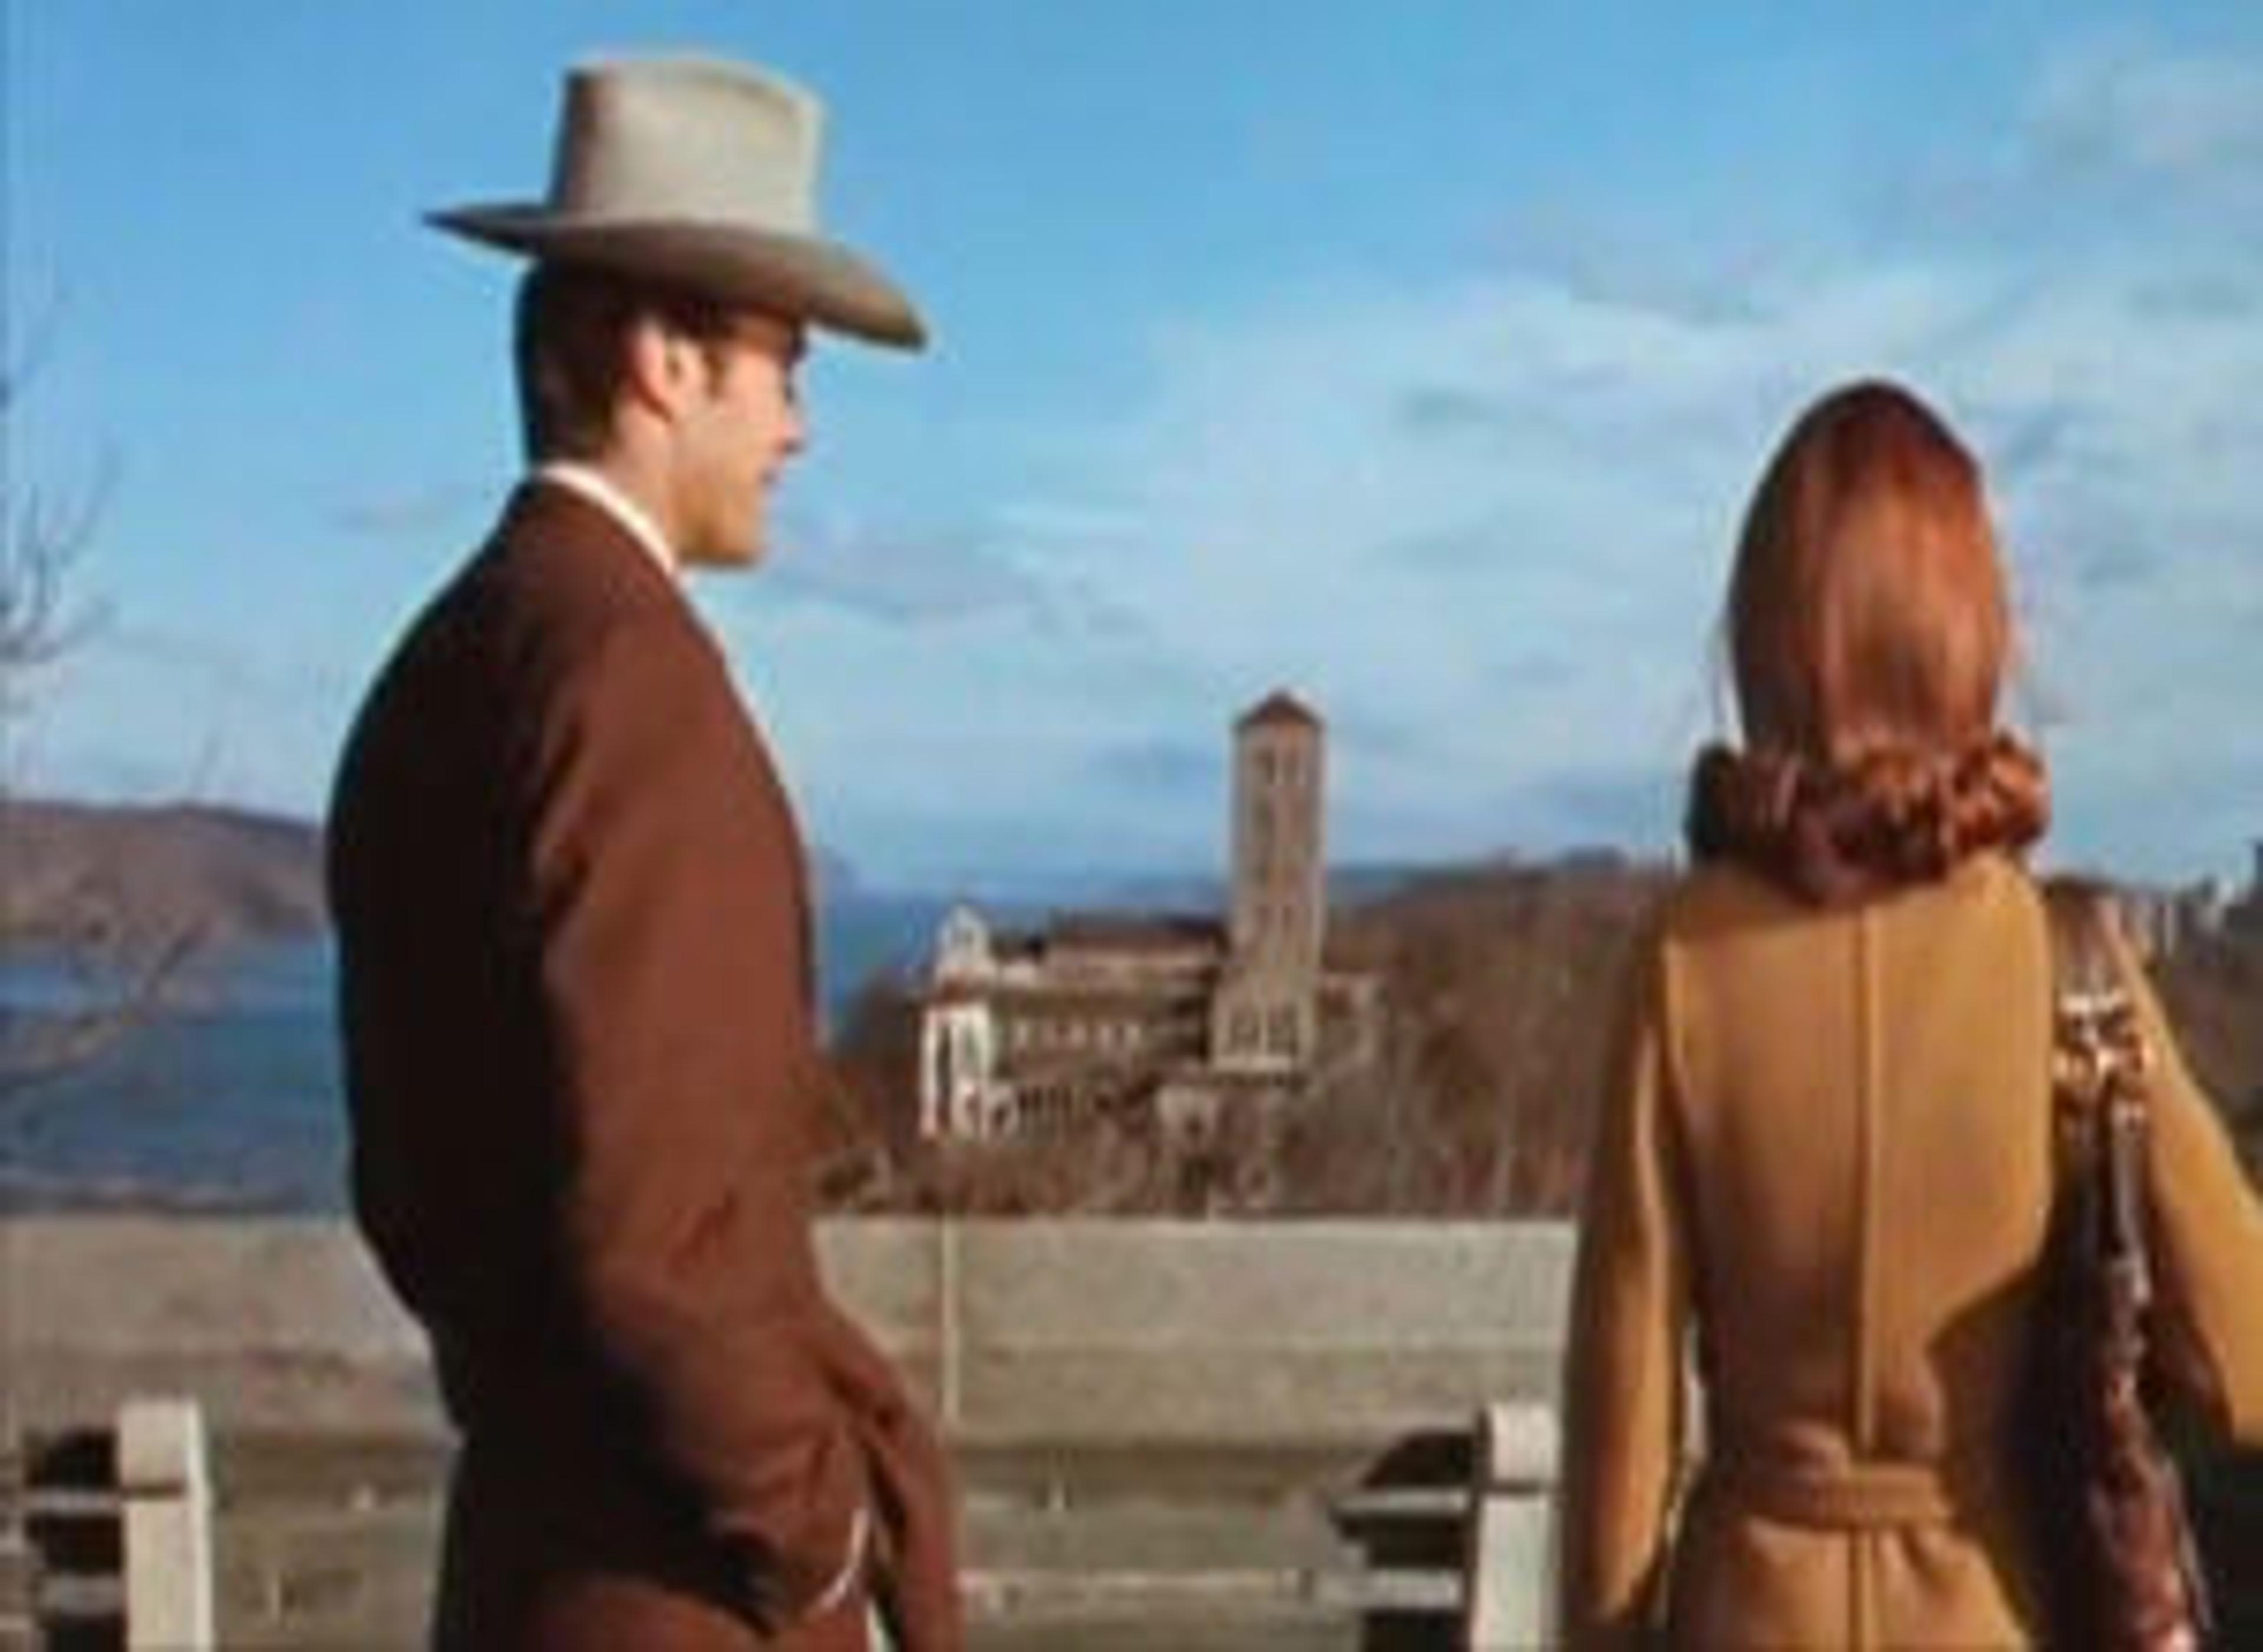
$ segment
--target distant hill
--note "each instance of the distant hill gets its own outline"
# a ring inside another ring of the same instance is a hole
[[[318,934],[327,924],[322,889],[322,834],[312,822],[235,808],[200,805],[115,806],[0,799],[0,938],[64,938],[130,931],[151,936],[192,936],[202,941],[287,938]]]
[[[189,804],[119,806],[0,798],[0,940],[115,935],[121,928],[157,940],[192,937],[202,942],[310,937],[324,931],[329,922],[322,887],[322,830],[316,822],[228,807]],[[857,893],[857,877],[848,861],[820,846],[812,851],[812,873],[827,898],[838,901]]]

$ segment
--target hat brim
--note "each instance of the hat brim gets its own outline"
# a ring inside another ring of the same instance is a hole
[[[431,226],[487,245],[541,259],[581,264],[665,281],[727,301],[741,302],[890,347],[919,351],[927,342],[925,325],[906,294],[873,264],[838,243],[783,232],[666,220],[572,217],[536,204],[451,208],[427,215]]]

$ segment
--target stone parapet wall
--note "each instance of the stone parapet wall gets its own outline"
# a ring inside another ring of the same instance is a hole
[[[984,1442],[1213,1440],[1231,1444],[1372,1440],[1464,1419],[1486,1398],[1551,1394],[1572,1255],[1570,1231],[1554,1223],[970,1221],[871,1219],[821,1224],[820,1252],[834,1292],[902,1367],[954,1438]],[[164,1391],[199,1397],[221,1428],[427,1432],[442,1427],[419,1332],[393,1301],[352,1230],[335,1221],[42,1217],[0,1220],[0,1356],[17,1420],[40,1426],[104,1416],[131,1394]]]

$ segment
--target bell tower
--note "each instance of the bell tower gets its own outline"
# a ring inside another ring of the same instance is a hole
[[[1218,1067],[1247,1070],[1293,1069],[1308,1064],[1315,1048],[1318,988],[1326,924],[1326,866],[1323,835],[1325,735],[1319,715],[1287,692],[1276,692],[1243,714],[1234,726],[1228,963],[1213,1017],[1212,1058]]]

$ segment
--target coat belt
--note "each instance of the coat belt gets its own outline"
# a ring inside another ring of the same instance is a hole
[[[1832,1530],[1857,1530],[1950,1524],[1987,1496],[1982,1476],[1970,1472],[1953,1473],[1941,1465],[1869,1460],[1832,1467],[1717,1460],[1706,1468],[1699,1489],[1742,1511],[1786,1525]]]

